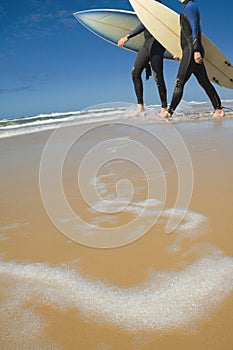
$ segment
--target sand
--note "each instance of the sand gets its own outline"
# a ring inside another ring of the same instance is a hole
[[[116,137],[121,138],[115,146],[105,144],[113,158],[118,149],[126,147],[129,139],[145,144],[156,156],[160,162],[155,171],[163,169],[164,175],[150,173],[152,184],[158,187],[158,204],[164,200],[162,214],[148,232],[134,236],[120,246],[108,248],[93,247],[73,241],[59,230],[47,213],[43,204],[39,182],[41,156],[52,132],[35,133],[0,140],[1,190],[0,210],[1,214],[0,232],[1,244],[1,349],[95,349],[99,350],[118,349],[190,349],[229,350],[233,348],[233,318],[232,277],[233,227],[232,223],[233,195],[233,168],[232,153],[233,119],[182,123],[175,126],[184,141],[190,154],[194,177],[191,201],[188,208],[188,216],[177,229],[170,234],[166,234],[166,225],[177,196],[178,177],[176,167],[171,156],[158,140],[149,137],[140,129],[122,126],[116,134],[114,124],[85,136],[73,145],[63,164],[62,182],[65,196],[73,211],[85,221],[100,227],[113,228],[125,224],[138,214],[137,210],[145,205],[147,197],[147,182],[142,170],[130,162],[120,159],[107,163],[99,170],[96,184],[103,197],[116,199],[116,188],[114,182],[126,177],[131,180],[135,190],[132,199],[134,205],[118,214],[98,214],[81,198],[77,175],[80,162],[90,149],[102,141]],[[137,226],[150,224],[151,217],[158,212],[157,204],[149,201],[148,212],[144,213]],[[81,236],[98,246],[98,236],[95,240],[93,231],[87,231],[87,226],[76,226],[78,240]],[[168,132],[169,124],[150,125],[148,129],[161,135]],[[87,182],[82,189],[88,193],[95,182],[95,176],[86,172]],[[48,163],[48,191],[57,180]],[[72,218],[66,217],[65,213],[57,219],[62,225],[67,222],[72,232]],[[53,150],[55,160],[62,149],[62,142],[58,142]],[[123,185],[120,194],[124,200],[129,187]],[[136,156],[144,160],[146,169],[149,161],[139,151]],[[179,161],[183,170],[190,165],[182,164],[182,150]],[[61,213],[60,204],[55,200],[54,207]],[[165,177],[167,190],[164,197],[163,181]]]

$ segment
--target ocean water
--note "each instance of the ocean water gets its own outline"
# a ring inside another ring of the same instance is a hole
[[[104,122],[125,121],[125,122],[132,121],[135,123],[143,124],[160,123],[165,121],[154,117],[153,113],[159,113],[161,109],[159,105],[148,106],[146,109],[146,113],[132,118],[132,114],[137,105],[117,103],[112,103],[110,104],[104,104],[93,106],[87,109],[62,113],[57,112],[48,114],[41,114],[33,116],[28,116],[17,118],[5,118],[0,119],[0,138],[4,138],[19,135],[27,134],[35,132],[50,130],[66,125]],[[211,120],[213,108],[209,102],[188,102],[182,101],[172,119],[172,123],[191,122],[205,120]],[[226,118],[233,118],[233,100],[222,101],[226,111]]]

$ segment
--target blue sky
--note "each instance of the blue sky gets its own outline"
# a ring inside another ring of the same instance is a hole
[[[97,1],[87,0],[0,0],[0,118],[17,117],[44,113],[72,111],[98,104],[109,102],[136,102],[130,75],[130,71],[134,60],[135,54],[112,45],[95,36],[79,24],[72,15],[76,11],[94,8],[111,8],[133,10],[127,0],[101,0]],[[233,63],[233,51],[232,40],[233,36],[232,13],[232,0],[216,1],[196,0],[201,11],[203,32],[220,48]],[[194,100],[203,101],[208,99],[192,77],[185,89],[184,99],[188,101]],[[178,67],[178,62],[165,62],[165,76],[167,85],[169,102],[171,96]],[[152,78],[150,82],[145,82],[145,104],[159,104],[158,94]],[[163,3],[179,13],[182,6],[178,0],[164,0]],[[222,99],[233,99],[233,90],[216,87]]]

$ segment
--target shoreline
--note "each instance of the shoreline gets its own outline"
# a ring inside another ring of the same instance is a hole
[[[222,122],[233,119],[233,111],[228,111],[223,118],[213,118],[211,112],[202,109],[194,112],[195,103],[193,108],[184,104],[184,110],[180,109],[174,114],[173,118],[168,120],[154,117],[153,113],[159,113],[160,107],[150,106],[146,107],[147,115],[143,114],[135,117],[129,117],[132,112],[136,108],[134,104],[129,104],[123,107],[119,107],[119,103],[113,103],[112,106],[108,104],[99,109],[92,109],[92,108],[75,112],[60,113],[55,113],[21,118],[5,119],[0,120],[0,139],[41,132],[43,133],[52,132],[61,127],[84,125],[88,124],[93,125],[100,123],[112,123],[117,122],[128,123],[132,123],[144,126],[148,125],[168,123],[173,124],[174,126],[183,124],[184,123],[192,123],[209,121]],[[186,107],[188,111],[184,111]],[[6,125],[2,126],[4,122]]]

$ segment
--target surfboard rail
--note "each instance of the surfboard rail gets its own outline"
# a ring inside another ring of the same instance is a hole
[[[84,10],[72,13],[77,21],[81,24],[88,30],[97,36],[116,46],[120,38],[124,36],[138,26],[140,22],[135,12],[127,10],[115,9],[92,9],[88,10]],[[123,48],[130,51],[138,52],[144,42],[144,37],[143,33],[142,33],[132,38],[125,44]],[[171,54],[166,50],[164,54],[164,59],[171,59]]]

